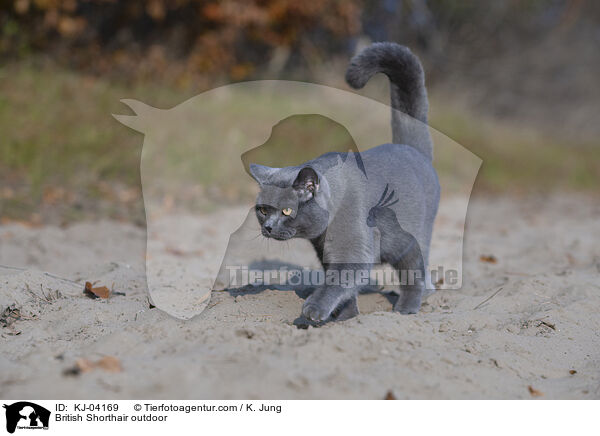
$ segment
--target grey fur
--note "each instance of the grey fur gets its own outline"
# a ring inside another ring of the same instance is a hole
[[[370,227],[376,227],[380,233],[380,259],[382,263],[387,263],[395,268],[400,276],[405,275],[406,283],[403,287],[399,298],[393,308],[403,314],[413,314],[418,312],[421,304],[421,299],[425,290],[425,267],[422,254],[417,240],[413,235],[405,231],[399,223],[392,206],[400,200],[394,197],[394,190],[386,197],[388,190],[387,185],[379,202],[369,212],[366,224]]]
[[[272,168],[251,164],[250,171],[261,187],[256,204],[256,213],[264,236],[282,240],[293,238],[302,238],[310,240],[326,272],[359,271],[369,270],[374,263],[386,262],[399,269],[426,270],[432,229],[439,202],[439,183],[431,161],[431,138],[420,136],[425,143],[419,142],[408,145],[385,144],[360,153],[328,153],[299,166],[279,168]],[[375,72],[384,70],[394,81],[403,78],[403,84],[396,85],[395,107],[403,107],[425,120],[427,104],[420,63],[406,48],[393,44],[374,44],[354,59],[347,76],[356,83],[363,84]],[[303,316],[315,322],[345,319],[358,313],[356,297],[362,286],[356,281],[349,286],[326,284],[316,289],[305,301],[302,312]],[[394,308],[402,313],[417,313],[424,288],[424,273],[420,280],[398,290],[400,297]],[[394,138],[411,138],[416,141],[414,124],[394,121]],[[406,96],[410,101],[402,103],[397,99]]]
[[[433,154],[433,146],[428,127],[428,101],[423,68],[417,57],[406,47],[393,43],[382,42],[373,44],[361,52],[352,59],[346,73],[346,82],[355,89],[363,88],[372,76],[378,73],[385,73],[390,80],[391,92],[393,143],[413,145],[432,160]]]

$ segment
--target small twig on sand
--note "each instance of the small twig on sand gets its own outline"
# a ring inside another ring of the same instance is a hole
[[[64,281],[80,286],[82,284],[75,281],[61,277],[51,274],[47,272],[43,272],[43,274],[52,278],[53,278]]]
[[[8,269],[23,271],[24,271],[27,269],[18,267],[4,265],[0,265],[0,267]]]
[[[473,310],[475,310],[477,309],[490,300],[500,292],[503,288],[504,287],[501,287],[497,290],[490,296],[476,306]]]
[[[540,320],[540,325],[545,325],[547,327],[553,329],[551,330],[556,330],[555,324],[550,323],[545,321]]]
[[[80,286],[81,284],[75,281],[61,277],[55,275],[47,272],[43,272],[41,273],[49,277],[67,282]],[[2,268],[20,271],[27,271],[27,268],[15,267],[14,266],[0,265],[0,268]]]

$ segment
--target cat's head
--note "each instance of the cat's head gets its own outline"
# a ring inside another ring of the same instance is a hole
[[[287,240],[293,238],[313,239],[321,235],[327,228],[329,217],[327,202],[328,188],[323,176],[310,166],[298,167],[273,168],[255,164],[250,164],[250,172],[254,179],[259,183],[260,189],[256,202],[255,211],[263,236],[279,240]]]

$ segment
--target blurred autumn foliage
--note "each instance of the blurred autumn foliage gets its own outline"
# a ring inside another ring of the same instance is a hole
[[[600,1],[588,0],[0,0],[0,219],[24,219],[32,223],[51,222],[66,223],[92,216],[144,220],[139,183],[139,137],[115,122],[110,113],[121,113],[120,98],[131,97],[167,109],[204,90],[235,81],[262,79],[304,80],[344,88],[344,72],[351,55],[372,41],[395,41],[410,47],[423,61],[431,104],[431,125],[485,159],[477,185],[490,190],[563,188],[596,190],[600,179],[598,104],[600,97],[597,75],[600,68]],[[390,101],[386,80],[379,76],[360,93],[386,103]],[[208,207],[212,198],[220,198],[236,183],[225,179],[220,192],[215,181],[204,193]],[[453,171],[454,163],[449,160],[441,166]]]
[[[177,73],[226,74],[234,80],[244,79],[252,73],[256,65],[270,59],[272,68],[278,69],[293,61],[293,55],[300,52],[305,59],[347,50],[347,38],[360,30],[359,0],[314,0],[308,1],[286,0],[135,0],[129,1],[107,0],[1,0],[0,5],[2,32],[0,40],[0,53],[3,57],[24,55],[32,51],[51,51],[54,58],[71,67],[81,68],[98,73],[131,71],[153,73],[160,72],[176,63]]]
[[[67,68],[121,78],[159,77],[188,83],[202,81],[209,86],[217,78],[233,81],[255,78],[277,78],[282,71],[309,70],[339,56],[348,60],[362,40],[396,40],[417,50],[431,75],[444,74],[443,67],[458,59],[464,59],[463,66],[475,61],[497,58],[498,53],[513,51],[516,43],[521,46],[534,43],[552,34],[583,28],[584,20],[592,33],[600,20],[600,5],[596,2],[579,0],[278,0],[0,0],[0,60],[22,58],[36,52]],[[589,36],[583,35],[579,39],[589,41]]]

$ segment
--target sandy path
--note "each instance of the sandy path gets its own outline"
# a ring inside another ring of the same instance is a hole
[[[361,316],[317,329],[299,330],[290,323],[298,316],[303,301],[292,291],[272,291],[234,296],[224,292],[214,293],[207,310],[191,321],[181,321],[148,306],[144,277],[145,232],[132,226],[114,222],[80,224],[64,229],[49,227],[29,229],[14,225],[0,227],[0,264],[42,269],[76,281],[94,280],[127,294],[104,301],[88,299],[80,294],[81,286],[32,271],[22,272],[0,268],[0,310],[14,303],[26,318],[0,329],[0,396],[6,398],[373,398],[382,398],[390,389],[397,398],[531,398],[528,385],[545,394],[540,398],[600,398],[600,247],[596,244],[600,229],[600,205],[597,199],[562,195],[537,199],[474,199],[469,210],[464,261],[464,287],[458,291],[441,291],[430,297],[418,316],[403,316],[391,312],[388,301],[380,295],[360,296]],[[124,369],[120,374],[98,370],[77,376],[62,375],[80,357],[96,359],[104,355],[118,356]],[[498,260],[496,264],[482,262],[479,256],[493,254]],[[492,299],[480,304],[501,288]]]

